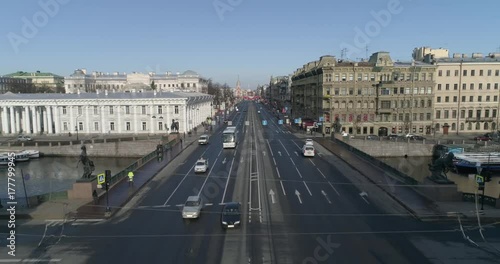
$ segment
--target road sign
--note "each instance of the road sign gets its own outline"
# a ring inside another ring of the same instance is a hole
[[[267,120],[263,120],[262,123],[263,126],[267,126]]]
[[[282,125],[283,124],[283,120],[278,120],[278,124]]]
[[[484,183],[484,177],[480,175],[476,175],[475,177],[476,183],[480,184],[483,183]]]
[[[97,175],[98,184],[100,185],[104,183],[105,183],[105,173],[102,173]]]
[[[322,122],[324,121],[324,117],[319,117],[319,121]]]
[[[300,122],[300,120],[299,119],[295,119],[294,122],[295,124],[299,124]]]

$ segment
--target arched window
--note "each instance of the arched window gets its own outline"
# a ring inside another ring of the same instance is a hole
[[[461,123],[460,126],[460,130],[464,130],[465,128],[465,127],[464,123]]]
[[[418,100],[414,100],[414,107],[417,108],[418,106]]]
[[[489,129],[488,126],[489,128],[488,122],[485,122],[484,125],[484,130],[488,130]]]
[[[341,103],[341,107],[339,108],[346,108],[346,101],[342,101]]]
[[[456,124],[454,123],[453,122],[451,128],[452,132],[454,130],[456,130]]]
[[[359,101],[358,100],[356,108],[362,108],[362,103],[363,102]]]
[[[337,109],[339,108],[339,101],[334,101],[334,108]]]
[[[428,100],[427,108],[428,107],[432,107],[432,100]]]
[[[440,125],[441,124],[437,123],[435,125],[435,131],[439,131],[440,129]]]
[[[491,129],[494,130],[496,129],[496,124],[494,121],[491,126]]]
[[[481,123],[477,122],[475,128],[476,130],[480,130],[481,128],[480,129],[480,124]]]
[[[348,106],[349,109],[353,109],[353,101],[349,101]]]
[[[423,100],[421,100],[420,108],[421,106],[421,108],[425,108],[425,101]]]

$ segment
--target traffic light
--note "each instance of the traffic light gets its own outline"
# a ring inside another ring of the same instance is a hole
[[[156,152],[158,161],[161,161],[163,157],[163,145],[160,144],[158,145],[157,146]]]
[[[106,191],[108,191],[110,186],[111,178],[111,171],[109,170],[105,170],[105,181]]]

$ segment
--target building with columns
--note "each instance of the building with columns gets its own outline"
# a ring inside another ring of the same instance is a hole
[[[128,91],[151,90],[151,85],[153,81],[157,91],[168,91],[201,92],[206,91],[206,87],[207,83],[203,81],[200,75],[193,71],[189,70],[182,73],[175,73],[167,72],[163,74],[159,74],[151,72],[146,74],[134,72],[129,74],[116,72],[112,73],[93,72],[87,75],[87,69],[78,69],[71,75],[64,78],[65,89],[66,93],[77,93],[94,92],[98,89],[103,89],[114,90],[122,92]]]
[[[196,93],[168,92],[111,92],[98,90],[94,93],[58,94],[51,93],[39,94],[20,94],[6,93],[0,97],[0,121],[2,135],[15,135],[19,134],[36,135],[54,135],[74,133],[79,133],[83,135],[98,134],[159,134],[173,132],[174,124],[177,124],[178,132],[182,133],[191,131],[194,127],[200,124],[210,116],[211,104],[213,99],[211,95]]]

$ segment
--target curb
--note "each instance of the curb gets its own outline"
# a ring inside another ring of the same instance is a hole
[[[328,148],[324,145],[319,142],[318,142],[321,146],[328,150],[333,154],[346,163],[350,167],[359,173],[363,176],[369,181],[378,187],[383,191],[390,197],[408,211],[414,218],[422,221],[421,217],[418,216],[417,212],[412,209],[404,203],[403,202],[396,198],[396,196],[386,190],[378,185],[374,180],[369,177],[364,173],[360,170],[351,164],[345,159],[339,155],[333,152]]]
[[[120,204],[120,208],[125,204],[129,202],[135,195],[140,190],[145,186],[154,178],[155,178],[164,167],[162,168],[156,172],[138,188]],[[190,143],[186,145],[186,147],[181,149],[176,155],[172,157],[171,161],[164,166],[166,166],[172,161],[178,157],[183,151],[193,144],[193,143],[197,141],[195,140]],[[113,217],[119,210],[113,210],[109,213],[104,213],[104,218],[109,219]]]

